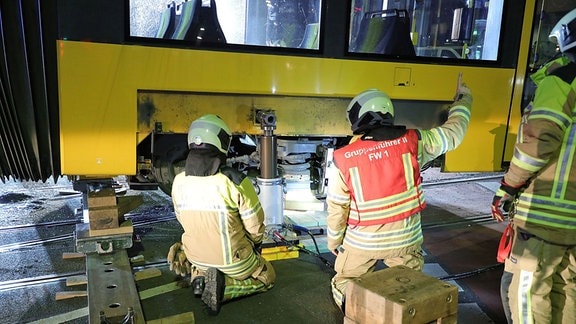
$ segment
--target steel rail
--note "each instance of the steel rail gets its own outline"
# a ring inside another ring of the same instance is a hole
[[[75,236],[72,234],[66,234],[64,235],[60,235],[45,239],[32,240],[23,242],[19,242],[2,245],[0,247],[0,253],[5,252],[16,250],[22,248],[39,245],[46,243],[48,243],[60,241],[73,238]]]
[[[422,229],[428,229],[440,227],[454,226],[459,225],[471,224],[475,224],[491,222],[497,222],[492,218],[491,214],[482,214],[464,218],[461,218],[461,220],[450,221],[426,224],[422,224]]]
[[[72,277],[85,274],[85,272],[68,272],[70,273],[48,275],[26,278],[11,280],[0,282],[0,291],[4,291],[8,290],[15,289],[37,285],[55,282],[64,281]]]
[[[428,181],[430,182],[424,181],[422,184],[423,187],[428,187],[458,183],[467,182],[471,182],[480,181],[502,179],[503,176],[504,175],[501,174],[497,175],[472,177],[468,177],[454,178],[442,180],[434,181]]]
[[[55,274],[32,277],[13,280],[9,280],[0,282],[0,291],[4,291],[38,285],[46,284],[48,283],[65,281],[69,278],[77,276],[86,274],[83,270],[78,272],[71,272],[60,274]],[[165,260],[161,262],[156,262],[148,263],[144,265],[134,266],[132,268],[135,272],[143,269],[151,268],[155,268],[159,267],[168,266],[168,264]]]
[[[10,251],[16,250],[22,248],[39,245],[46,243],[50,243],[74,238],[74,234],[64,234],[66,235],[61,235],[43,239],[33,240],[23,242],[19,242],[2,245],[0,245],[0,253]],[[159,218],[152,220],[140,222],[135,222],[132,227],[137,227],[149,225],[163,222],[167,221],[176,220],[175,215],[171,215],[173,216],[168,216]]]
[[[0,227],[0,231],[16,230],[21,229],[29,228],[48,227],[53,227],[71,225],[75,225],[81,222],[80,220],[65,220],[63,221],[57,221],[45,222],[33,224],[25,224],[9,226]]]

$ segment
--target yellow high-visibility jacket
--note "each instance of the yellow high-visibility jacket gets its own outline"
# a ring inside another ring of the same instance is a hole
[[[525,114],[509,169],[505,175],[504,180],[507,184],[516,187],[527,186],[519,196],[513,221],[519,228],[548,242],[565,245],[576,245],[576,127],[573,123],[576,119],[576,63],[570,62],[563,57],[546,65],[531,77],[537,86],[531,110]]]
[[[219,172],[210,176],[188,176],[183,172],[177,175],[174,180],[171,193],[176,216],[184,230],[182,241],[187,258],[194,265],[201,268],[216,267],[230,275],[248,276],[258,264],[258,258],[253,250],[253,246],[262,242],[265,230],[264,221],[264,213],[255,190],[249,178],[245,177],[242,173],[228,168],[224,168]]]

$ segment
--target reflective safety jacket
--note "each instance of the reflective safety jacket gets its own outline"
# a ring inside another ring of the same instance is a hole
[[[378,141],[358,140],[334,152],[334,162],[342,173],[343,179],[349,188],[351,201],[349,217],[347,221],[349,225],[359,225],[364,226],[390,223],[406,218],[422,210],[425,205],[422,193],[420,172],[417,158],[418,154],[418,133],[414,130],[409,130],[402,136],[392,140]],[[384,174],[380,171],[384,169]]]
[[[328,168],[327,217],[327,248],[332,251],[342,245],[346,250],[376,258],[384,258],[419,251],[423,239],[419,211],[426,205],[422,195],[421,180],[419,172],[420,166],[457,147],[462,141],[467,130],[470,117],[471,95],[467,95],[463,100],[455,102],[450,109],[447,121],[443,125],[427,130],[408,130],[406,134],[394,140],[378,141],[361,139],[361,135],[353,138],[350,144],[335,151],[336,167]],[[345,157],[355,155],[354,159]]]
[[[576,64],[561,58],[541,68],[532,78],[537,86],[531,110],[525,113],[524,119],[509,168],[504,178],[505,182],[512,186],[527,186],[519,196],[513,221],[520,228],[548,242],[564,245],[576,245],[576,127],[574,123],[576,119]]]
[[[250,180],[241,173],[231,169],[224,169],[212,176],[188,176],[183,172],[177,175],[174,180],[171,194],[176,215],[184,230],[182,238],[185,254],[192,264],[203,268],[214,267],[225,269],[227,274],[250,274],[252,269],[258,265],[258,258],[253,251],[253,245],[261,243],[265,233],[264,220],[264,213],[255,190]]]

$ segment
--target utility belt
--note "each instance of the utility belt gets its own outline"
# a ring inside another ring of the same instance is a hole
[[[501,237],[498,248],[497,255],[497,261],[503,264],[510,254],[512,248],[512,244],[514,236],[514,230],[510,222],[505,229]],[[552,245],[561,247],[569,249],[575,248],[576,245],[568,245],[555,243],[541,238],[533,234],[521,229],[517,229],[518,234],[517,236],[520,240],[527,241],[532,238],[546,243]]]
[[[542,241],[548,244],[556,246],[568,248],[572,248],[576,247],[576,244],[567,245],[551,242],[542,238],[539,237],[524,230],[518,229],[518,237],[523,240],[526,241],[532,238],[536,239],[537,240]]]
[[[570,248],[576,247],[576,244],[569,245],[554,243],[539,237],[533,234],[521,229],[518,229],[518,237],[523,240],[528,240],[532,238],[539,240],[551,245],[563,247]],[[519,201],[518,197],[511,202],[511,203],[508,207],[508,216],[510,220],[510,222],[512,222],[514,216],[516,212],[516,208]],[[511,226],[511,223],[510,224],[509,226]]]

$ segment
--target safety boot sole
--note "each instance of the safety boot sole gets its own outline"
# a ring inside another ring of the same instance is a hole
[[[203,293],[201,298],[204,303],[208,306],[209,312],[213,315],[218,314],[220,310],[223,298],[225,281],[224,274],[215,268],[210,268],[206,271],[205,278],[205,285]]]

